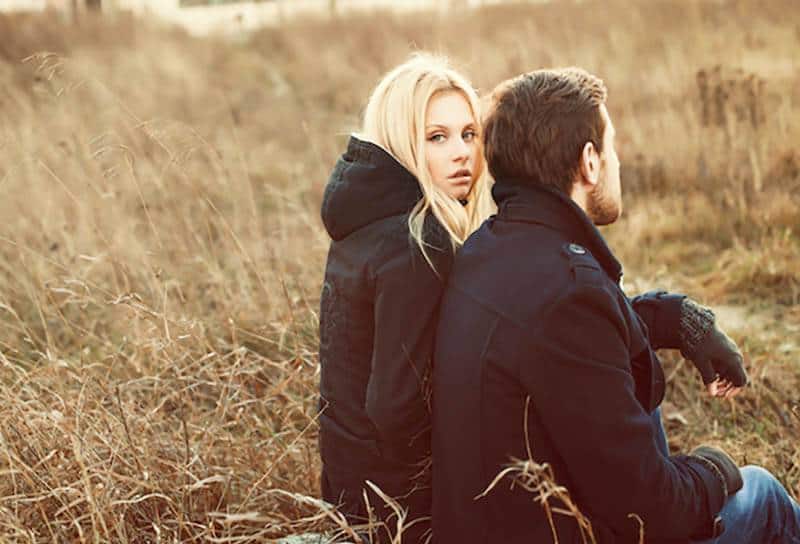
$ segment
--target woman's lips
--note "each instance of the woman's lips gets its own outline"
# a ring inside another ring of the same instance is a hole
[[[469,184],[473,181],[470,175],[461,175],[463,176],[459,176],[451,177],[450,179],[451,183],[455,185]]]
[[[466,168],[461,168],[452,174],[449,178],[452,184],[456,185],[469,184],[472,182],[472,178],[471,171]]]

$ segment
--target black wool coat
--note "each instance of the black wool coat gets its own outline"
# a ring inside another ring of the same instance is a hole
[[[562,193],[499,179],[493,190],[500,211],[469,238],[456,257],[441,308],[435,355],[433,410],[433,536],[436,543],[553,543],[552,530],[545,512],[530,493],[506,477],[489,492],[480,496],[512,459],[528,460],[528,450],[535,462],[550,464],[557,482],[567,488],[573,501],[590,521],[599,543],[638,543],[640,517],[648,543],[687,542],[693,537],[708,536],[724,500],[721,483],[705,464],[690,456],[664,456],[656,447],[651,414],[663,399],[664,375],[654,349],[679,347],[680,296],[657,294],[629,300],[620,286],[622,268],[584,212]],[[584,542],[574,518],[556,513],[552,514],[560,543]],[[551,499],[551,508],[564,507],[556,499]]]
[[[340,506],[354,523],[366,514],[362,492],[367,489],[371,504],[383,518],[387,514],[382,501],[364,485],[368,479],[410,511],[407,521],[429,516],[431,495],[429,473],[425,468],[430,459],[430,411],[429,407],[431,360],[440,299],[454,257],[447,235],[431,215],[426,219],[424,235],[432,268],[409,235],[408,222],[409,213],[422,196],[417,179],[380,146],[351,137],[346,151],[336,164],[326,187],[321,217],[332,240],[328,255],[320,306],[320,448],[323,465],[322,482],[323,499]],[[408,532],[402,542],[415,542],[430,524],[423,521]]]

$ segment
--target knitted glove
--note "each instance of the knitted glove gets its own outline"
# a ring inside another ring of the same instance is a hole
[[[736,387],[741,387],[747,384],[747,375],[743,366],[743,358],[736,344],[723,332],[715,325],[715,316],[711,310],[699,305],[690,299],[685,297],[681,304],[680,332],[681,340],[681,353],[687,359],[693,362],[701,374],[704,384],[708,385],[719,377],[727,380]]]
[[[711,471],[715,473],[723,484],[723,488],[726,496],[732,495],[738,491],[743,487],[743,480],[739,469],[736,464],[726,452],[718,448],[707,446],[699,446],[689,454],[703,462]]]

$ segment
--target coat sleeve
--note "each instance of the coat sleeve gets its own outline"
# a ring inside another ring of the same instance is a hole
[[[374,329],[371,368],[366,394],[366,413],[377,429],[385,455],[409,462],[417,461],[429,452],[430,415],[429,402],[431,364],[438,311],[446,277],[452,264],[452,251],[431,247],[427,251],[434,267],[425,260],[414,242],[408,242],[382,263],[375,273]]]
[[[519,370],[522,383],[565,465],[574,488],[568,491],[590,518],[597,518],[620,535],[627,535],[636,542],[639,526],[632,513],[642,518],[647,539],[681,539],[706,535],[724,502],[722,486],[715,475],[699,461],[689,456],[666,457],[657,449],[651,419],[636,399],[628,348],[628,333],[619,300],[611,293],[598,286],[580,286],[571,288],[552,308],[533,337]]]
[[[680,327],[681,305],[686,295],[673,294],[662,291],[651,291],[635,297],[629,300],[635,311],[646,325],[650,339],[651,346],[655,349],[680,349],[681,345]]]

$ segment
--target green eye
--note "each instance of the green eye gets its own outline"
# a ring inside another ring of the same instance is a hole
[[[444,141],[445,137],[443,134],[439,133],[440,134],[435,134],[429,137],[428,139],[429,141],[438,143]]]

